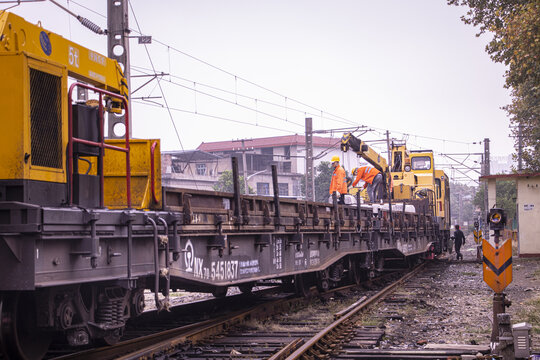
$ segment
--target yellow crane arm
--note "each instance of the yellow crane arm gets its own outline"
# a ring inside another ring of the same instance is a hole
[[[356,137],[351,133],[344,133],[341,139],[341,151],[346,152],[350,149],[356,153],[365,160],[378,170],[384,173],[388,172],[388,165],[386,159],[382,157],[374,150],[362,140]]]

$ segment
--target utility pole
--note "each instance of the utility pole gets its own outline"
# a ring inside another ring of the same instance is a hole
[[[386,137],[388,156],[388,167],[386,175],[387,177],[387,183],[383,185],[385,186],[388,192],[389,211],[390,221],[392,223],[393,223],[393,219],[392,198],[392,190],[391,183],[392,185],[391,172],[392,163],[391,154],[392,156],[391,150],[389,134],[389,132],[387,129],[386,133]],[[394,230],[393,225],[390,232],[390,240],[393,241],[393,234]]]
[[[243,139],[241,140],[242,144],[242,151],[243,171],[243,176],[245,188],[245,194],[249,194],[249,190],[247,182],[247,167],[246,156],[245,139]]]
[[[306,200],[315,201],[314,190],[314,180],[313,157],[313,137],[312,118],[305,118],[305,143],[306,155],[305,159],[306,165],[305,186],[306,194]]]
[[[108,29],[107,33],[108,41],[108,57],[116,60],[123,69],[129,91],[131,90],[130,74],[129,41],[129,36],[128,13],[129,7],[128,0],[107,0],[107,15]],[[119,116],[112,114],[108,114],[108,138],[121,138],[124,136],[117,136],[114,131],[115,126],[120,123],[125,125],[126,120],[125,115]],[[128,102],[130,116],[132,114],[131,109],[131,101]],[[129,137],[132,138],[132,127],[129,123],[130,132]]]
[[[485,137],[484,142],[484,157],[483,176],[487,176],[490,175],[490,151],[489,147],[490,139]],[[484,205],[485,211],[483,215],[483,220],[487,219],[487,215],[489,212],[489,208],[488,210],[489,205],[488,198],[488,182],[486,179],[484,182]],[[484,226],[488,226],[487,222]],[[487,227],[485,230],[489,231]]]
[[[461,226],[462,222],[462,198],[461,189],[460,189],[457,194],[458,200],[458,219],[457,224]]]

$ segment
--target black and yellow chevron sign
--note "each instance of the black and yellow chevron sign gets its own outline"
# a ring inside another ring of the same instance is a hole
[[[474,240],[476,244],[480,244],[481,243],[483,239],[482,234],[482,230],[474,230],[473,232],[474,236]]]
[[[512,247],[510,239],[500,243],[498,248],[493,247],[489,242],[484,239],[482,241],[483,263],[483,280],[497,293],[501,293],[512,281]]]

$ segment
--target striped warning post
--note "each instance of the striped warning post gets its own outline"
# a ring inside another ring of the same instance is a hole
[[[481,244],[483,239],[482,234],[482,230],[476,230],[476,228],[473,232],[474,236],[474,240],[476,244]]]
[[[512,243],[510,239],[505,241],[497,247],[493,247],[489,242],[484,239],[482,240],[483,262],[483,280],[497,293],[501,293],[512,281]]]

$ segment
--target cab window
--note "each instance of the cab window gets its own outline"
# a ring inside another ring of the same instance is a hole
[[[411,162],[412,170],[430,170],[431,168],[431,161],[429,156],[420,156],[416,157],[412,157]]]
[[[440,199],[442,197],[441,188],[441,180],[436,178],[435,180],[437,192],[437,199]]]

